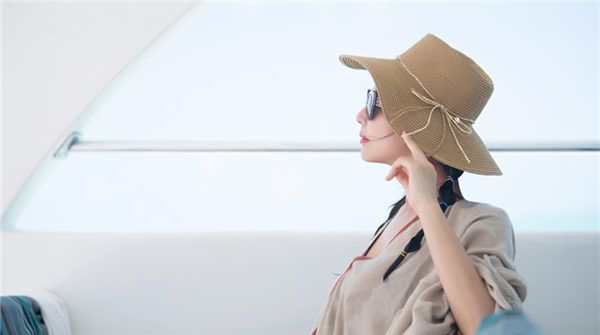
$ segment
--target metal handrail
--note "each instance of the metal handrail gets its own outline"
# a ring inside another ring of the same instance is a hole
[[[118,152],[126,151],[135,152],[258,152],[360,152],[362,148],[357,144],[346,142],[288,142],[266,141],[261,142],[201,141],[80,141],[80,132],[73,132],[54,153],[54,158],[64,158],[68,152],[95,152],[99,151]],[[600,151],[600,142],[589,141],[563,142],[550,142],[511,143],[493,142],[488,146],[488,150],[501,152],[562,151],[572,152],[577,151]]]

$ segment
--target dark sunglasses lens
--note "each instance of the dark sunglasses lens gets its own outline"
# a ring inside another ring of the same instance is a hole
[[[368,90],[367,97],[367,103],[366,103],[368,118],[370,120],[372,120],[374,116],[376,99],[375,92],[370,90]]]

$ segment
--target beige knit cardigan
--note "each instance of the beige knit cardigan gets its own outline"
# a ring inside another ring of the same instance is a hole
[[[311,335],[434,335],[461,334],[453,315],[430,255],[426,235],[419,250],[408,254],[401,264],[391,273],[386,282],[382,282],[383,274],[399,255],[409,241],[422,227],[421,222],[417,221],[396,237],[374,258],[364,256],[368,247],[362,255],[354,258],[333,284],[326,297],[311,331]],[[514,263],[516,252],[514,232],[510,219],[503,209],[489,204],[460,199],[446,209],[444,215],[463,246],[496,303],[494,311],[505,310],[514,307],[521,308],[527,294],[526,281],[517,273]],[[370,246],[384,229],[371,239]]]

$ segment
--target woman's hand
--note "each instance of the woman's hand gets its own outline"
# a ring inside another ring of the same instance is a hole
[[[411,153],[412,157],[399,156],[392,165],[391,169],[385,179],[390,180],[395,176],[405,190],[407,203],[418,213],[422,207],[433,202],[437,204],[438,194],[437,185],[437,173],[434,166],[427,158],[423,152],[404,130],[402,136]]]

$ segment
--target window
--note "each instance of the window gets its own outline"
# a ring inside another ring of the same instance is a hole
[[[384,181],[389,167],[361,160],[356,114],[364,104],[366,89],[373,85],[368,72],[348,69],[337,60],[340,53],[387,58],[395,57],[430,31],[476,60],[494,80],[495,91],[475,126],[504,172],[503,176],[462,175],[460,184],[466,199],[499,205],[508,212],[516,230],[597,230],[598,196],[598,36],[596,3],[453,3],[360,3],[199,3],[159,37],[99,95],[73,130],[81,135],[62,158],[47,157],[5,216],[5,229],[37,231],[184,231],[205,230],[372,231],[387,218],[390,205],[402,197],[402,187],[395,181]],[[223,150],[209,151],[177,150],[188,148],[216,148]]]

